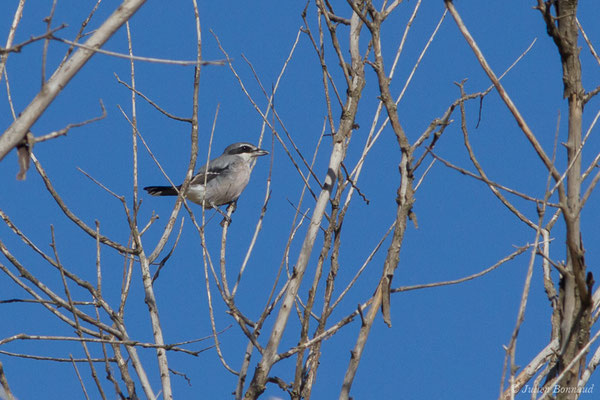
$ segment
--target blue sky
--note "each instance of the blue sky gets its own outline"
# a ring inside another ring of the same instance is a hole
[[[514,326],[529,259],[527,253],[476,280],[457,285],[395,294],[392,298],[392,329],[377,317],[350,395],[356,399],[497,398],[505,350]],[[71,131],[67,136],[37,145],[34,151],[66,203],[90,226],[99,220],[102,233],[125,244],[129,233],[121,205],[82,174],[80,168],[131,202],[131,128],[117,106],[131,114],[130,92],[115,79],[130,80],[129,61],[98,54],[72,80],[31,130],[39,136],[100,114],[99,98],[106,104],[107,118]],[[485,185],[436,163],[415,194],[418,229],[409,223],[392,287],[457,279],[482,270],[534,239],[534,232],[501,205]],[[547,152],[551,155],[559,113],[559,142],[566,139],[567,109],[563,100],[560,61],[534,2],[456,1],[457,8],[496,73],[500,74],[536,39],[531,50],[502,82]],[[269,174],[272,193],[263,226],[236,302],[253,320],[260,315],[281,259],[298,200],[303,184],[286,154],[267,129],[263,145],[274,157],[260,159],[240,200],[229,231],[227,264],[231,282],[245,256],[264,198]],[[302,24],[303,3],[267,1],[256,4],[204,2],[200,5],[204,60],[224,59],[210,30],[218,36],[250,93],[264,111],[267,102],[242,56],[250,60],[267,91],[273,86]],[[399,118],[412,142],[460,96],[456,83],[466,78],[466,92],[484,91],[491,85],[452,20],[447,16],[399,105]],[[355,196],[343,224],[337,297],[394,220],[400,153],[392,130],[388,126],[368,157],[358,185],[370,204]],[[17,157],[13,152],[0,163],[0,208],[41,248],[50,253],[50,224],[54,226],[58,250],[65,266],[88,280],[95,281],[95,242],[64,217],[32,167],[25,181],[16,181]],[[533,196],[543,197],[548,174],[496,93],[486,96],[478,128],[479,101],[467,104],[467,123],[472,144],[488,176],[500,183]],[[154,286],[166,342],[173,343],[211,335],[199,236],[184,212],[185,221],[180,243]],[[211,155],[240,140],[257,143],[263,123],[227,66],[206,66],[201,71],[199,123],[200,160],[205,160],[215,110],[219,108]],[[311,159],[326,116],[320,64],[306,35],[302,35],[276,96],[275,108],[305,157]],[[191,1],[147,2],[131,20],[134,55],[191,61],[196,58],[195,28]],[[19,359],[0,354],[11,387],[17,398],[84,398],[71,365]],[[190,125],[168,119],[138,97],[137,112],[139,130],[173,181],[182,181],[189,159]],[[172,376],[175,398],[230,398],[237,379],[222,367],[213,349],[196,356],[169,353],[170,367],[189,376],[191,386],[180,376]],[[179,116],[191,116],[193,67],[136,62],[136,87],[166,110]],[[542,284],[541,263],[538,259],[517,350],[517,364],[524,366],[549,342],[551,309]],[[313,399],[336,399],[360,325],[356,320],[325,343]],[[0,304],[0,340],[18,333],[72,336],[74,332],[36,304]],[[17,113],[25,107],[40,89],[41,41],[9,56],[7,66],[12,98]],[[391,86],[396,97],[444,10],[442,1],[422,3]],[[345,165],[351,170],[360,156],[377,103],[376,75],[367,67],[367,82]],[[371,296],[379,278],[389,239],[331,318],[332,324]],[[11,252],[57,292],[63,294],[59,275],[0,223],[0,237]],[[138,266],[125,315],[131,336],[138,340],[153,341]],[[235,325],[220,336],[225,359],[239,369],[247,341],[214,292],[217,329]],[[436,153],[455,164],[472,170],[460,129],[460,116],[457,112],[436,148]],[[144,245],[152,249],[167,220],[175,198],[153,198],[141,192],[140,226],[155,212],[160,218],[144,237]],[[593,271],[598,262],[599,212],[598,196],[592,196],[583,213],[582,228],[588,268]],[[73,38],[94,2],[58,0],[53,25],[70,24],[56,36]],[[82,356],[81,346],[71,343],[25,341],[0,346],[0,350],[47,356]],[[389,68],[415,1],[404,2],[384,25],[384,59]],[[15,43],[44,32],[51,2],[27,2]],[[102,248],[104,294],[112,302],[117,303],[124,260],[112,251]],[[593,43],[600,43],[599,3],[581,2],[578,18]],[[140,186],[168,184],[146,151],[139,149]],[[582,40],[583,84],[588,91],[600,85],[598,66]],[[209,224],[206,233],[210,254],[218,260],[221,230],[218,215]],[[28,296],[3,273],[0,277],[0,300]],[[139,350],[156,392],[160,386],[154,350]],[[320,179],[325,176],[331,140],[325,136],[313,170]],[[552,258],[565,259],[563,225],[559,222],[553,231]],[[292,313],[280,352],[298,343],[298,319]],[[48,56],[48,76],[58,64],[68,46],[51,41]],[[5,2],[0,18],[0,34],[7,34],[17,2]],[[126,54],[127,35],[122,28],[103,48]],[[318,256],[320,234],[299,295],[306,297]],[[295,359],[289,359],[274,367],[272,374],[291,382]],[[12,122],[3,79],[0,112],[2,131]],[[95,29],[119,2],[103,2],[88,29]],[[598,152],[599,142],[593,131],[583,156],[585,166]],[[292,246],[288,263],[294,264],[307,227],[303,224]],[[587,130],[600,105],[597,98],[587,104],[583,127]],[[538,218],[534,204],[510,197],[526,216]],[[339,88],[345,89],[330,47],[328,58]],[[315,5],[308,6],[309,27],[316,33]],[[288,397],[271,383],[264,396]],[[94,391],[86,365],[79,366],[89,390]],[[333,2],[336,11],[348,18],[346,2]],[[559,146],[556,165],[565,169],[565,152]],[[307,196],[300,210],[312,212],[314,201]],[[259,342],[266,344],[271,325],[269,319]],[[211,344],[211,340],[189,347],[196,351]],[[340,27],[340,37],[347,41],[347,29]],[[250,371],[260,359],[255,352]],[[596,376],[588,384],[600,383]]]

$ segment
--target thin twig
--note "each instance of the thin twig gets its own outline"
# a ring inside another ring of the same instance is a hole
[[[552,175],[555,181],[559,182],[561,178],[560,174],[547,155],[539,142],[502,85],[487,62],[483,54],[472,37],[451,0],[445,0],[445,5],[453,17],[459,29],[468,43],[482,67],[496,88],[500,96],[515,119],[517,123],[534,149],[545,166]],[[566,205],[566,195],[564,185],[559,185],[558,190],[560,201]]]
[[[118,75],[115,72],[115,77],[117,80],[117,82],[128,88],[132,92],[140,96],[145,100],[157,110],[169,118],[178,121],[187,122],[191,123],[193,118],[187,118],[179,117],[166,111],[153,101],[141,92],[120,79]]]
[[[74,361],[73,356],[70,354],[69,356],[72,362],[72,365],[74,369],[79,382],[82,389],[84,395],[87,400],[90,400],[89,396],[88,396],[86,388],[78,369],[78,368],[75,362]],[[89,361],[89,356],[88,359]]]
[[[63,29],[68,26],[65,24],[63,24],[58,27],[51,30],[41,35],[31,37],[27,40],[18,44],[7,47],[4,48],[0,47],[0,54],[4,55],[12,52],[17,53],[21,52],[22,48],[34,42],[50,38],[53,38],[53,34],[58,31]]]
[[[509,255],[500,260],[493,265],[477,273],[461,278],[453,280],[431,283],[400,287],[392,289],[392,293],[403,292],[421,289],[445,286],[457,284],[472,280],[487,274],[492,271],[496,269],[505,263],[513,259],[524,252],[533,245],[526,245],[519,248],[515,251]]]
[[[0,362],[0,384],[2,387],[5,397],[6,395],[6,400],[16,400],[11,391],[3,368],[2,362]]]
[[[152,278],[152,282],[154,285],[154,283],[159,276],[160,272],[165,265],[168,260],[172,255],[178,243],[181,236],[182,231],[184,224],[184,218],[182,217],[179,231],[178,232],[174,243],[172,247],[165,257],[160,261],[157,269],[154,274]]]
[[[500,189],[526,200],[530,201],[541,204],[542,200],[517,191],[492,181],[486,182],[482,177],[467,170],[463,168],[457,166],[451,163],[438,155],[432,151],[429,153],[437,160],[441,162],[446,166],[455,170],[463,174],[481,181],[487,184],[489,184]],[[552,203],[548,202],[547,205],[554,208],[560,208],[560,205],[557,203]]]
[[[51,183],[49,178],[34,154],[30,155],[38,172],[42,178],[47,189],[50,193],[65,215],[84,231],[86,233],[95,239],[96,237],[96,232],[75,215],[66,205],[56,191]],[[104,236],[100,236],[100,241],[105,244],[125,254],[136,254],[138,250],[129,248],[115,242]]]
[[[79,123],[75,123],[69,124],[64,128],[58,131],[55,131],[39,137],[35,137],[35,143],[38,143],[56,138],[60,136],[66,135],[70,129],[79,127],[104,119],[106,116],[106,110],[101,99],[100,104],[102,111],[102,115],[87,120]]]
[[[18,25],[22,17],[24,7],[25,3],[25,0],[19,0],[19,3],[15,12],[7,38],[5,48],[11,48]],[[8,53],[0,55],[0,82],[3,75],[6,76],[6,72],[5,67],[8,56]],[[11,107],[12,109],[12,101],[10,101]],[[7,83],[7,90],[8,88],[8,81]],[[13,116],[14,118],[14,111]]]
[[[220,66],[225,64],[227,60],[216,60],[212,61],[198,60],[174,60],[149,57],[134,56],[91,47],[87,45],[78,43],[65,39],[52,36],[52,39],[67,44],[80,48],[102,54],[125,59],[132,61],[140,61],[172,65],[191,66],[204,66],[215,65]]]
[[[31,126],[36,122],[63,89],[96,52],[80,48],[70,57],[68,62],[64,64],[55,71],[44,87],[21,113],[0,138],[0,161],[14,148],[20,143],[30,130]],[[94,50],[102,47],[123,24],[144,4],[146,0],[126,0],[127,6],[120,5],[114,11],[86,42],[86,46]]]

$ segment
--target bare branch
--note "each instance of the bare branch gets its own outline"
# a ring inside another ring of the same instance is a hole
[[[64,214],[85,232],[89,235],[94,238],[97,236],[95,230],[91,228],[82,221],[69,209],[55,190],[51,183],[49,178],[36,157],[32,153],[32,159],[38,172],[42,178],[47,189],[55,200]],[[105,244],[125,254],[137,254],[138,250],[125,247],[115,242],[104,236],[100,236],[100,241]]]
[[[8,381],[4,372],[3,366],[1,362],[0,363],[0,383],[2,387],[5,397],[6,395],[6,400],[16,400],[11,391],[9,386]]]
[[[58,131],[55,131],[42,136],[36,137],[34,140],[35,143],[38,143],[56,138],[60,136],[66,135],[70,129],[79,127],[104,119],[106,116],[106,110],[102,101],[103,100],[99,100],[102,112],[102,115],[87,120],[82,122],[69,124],[64,128]]]
[[[31,127],[62,90],[103,44],[140,8],[147,0],[125,0],[105,21],[86,42],[86,46],[92,50],[81,48],[73,54],[69,61],[57,70],[47,82],[43,88],[0,138],[0,161],[22,140]]]
[[[173,60],[149,57],[133,56],[92,47],[84,44],[80,44],[66,39],[58,38],[52,35],[52,39],[83,49],[102,54],[125,59],[132,61],[140,61],[172,65],[189,66],[196,66],[200,65],[203,66],[216,65],[218,66],[225,65],[226,61],[224,60],[207,61],[203,60]]]
[[[560,179],[560,174],[544,151],[541,145],[512,101],[504,88],[487,62],[483,54],[472,37],[451,0],[445,0],[446,7],[450,12],[454,19],[459,29],[472,49],[477,59],[488,76],[493,83],[502,99],[514,117],[517,123],[546,167],[552,174],[553,178],[558,182]],[[558,189],[561,202],[566,198],[564,186],[560,185]]]
[[[15,12],[11,26],[8,35],[5,47],[9,48],[12,46],[18,25],[22,17],[23,9],[25,4],[25,0],[19,0],[19,3]],[[7,61],[8,53],[0,55],[0,81],[2,80],[2,76],[6,74],[5,66]]]
[[[453,280],[447,281],[424,284],[415,285],[411,286],[400,287],[392,289],[392,293],[402,292],[414,290],[444,286],[457,284],[472,280],[480,277],[487,274],[492,271],[496,269],[505,263],[513,259],[524,252],[533,245],[526,245],[519,248],[509,255],[500,260],[493,265],[477,273],[461,278]]]
[[[261,359],[245,396],[247,400],[256,399],[265,389],[270,369],[277,360],[277,349],[283,335],[288,318],[308,264],[319,227],[325,212],[333,186],[346,151],[345,140],[349,138],[354,126],[354,120],[358,107],[358,102],[364,83],[364,70],[359,51],[358,42],[362,25],[356,14],[353,14],[351,28],[351,47],[353,75],[339,129],[335,136],[332,152],[323,186],[314,209],[310,224],[295,267],[295,273],[290,280],[280,308],[272,329],[268,344],[265,348]]]
[[[141,92],[136,89],[120,79],[118,75],[115,72],[115,77],[118,83],[122,84],[134,93],[141,96],[145,100],[156,109],[167,117],[179,121],[192,123],[192,118],[185,118],[176,116],[173,114],[169,113],[154,102]]]
[[[67,24],[63,24],[58,27],[51,30],[41,35],[33,36],[29,39],[21,43],[4,48],[0,47],[0,56],[12,52],[17,53],[21,52],[22,48],[34,42],[50,38],[52,38],[54,33],[67,27]]]

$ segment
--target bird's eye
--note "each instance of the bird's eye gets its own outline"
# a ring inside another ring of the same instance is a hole
[[[251,152],[252,149],[248,146],[244,145],[245,146],[242,146],[241,150],[244,152]]]

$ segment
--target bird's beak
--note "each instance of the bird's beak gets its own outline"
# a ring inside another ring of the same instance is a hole
[[[261,149],[258,149],[253,152],[253,156],[256,157],[265,155],[269,154],[269,152],[265,150]]]

